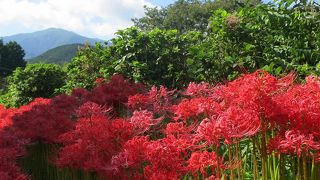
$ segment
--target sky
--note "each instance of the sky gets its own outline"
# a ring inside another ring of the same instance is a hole
[[[166,6],[175,2],[175,0],[0,0],[0,37],[7,36],[19,33],[28,33],[53,27],[56,28],[60,28],[75,32],[81,35],[94,38],[99,38],[105,40],[112,38],[117,30],[129,27],[133,24],[131,18],[137,17],[138,18],[144,16],[144,5],[151,7],[160,6]]]
[[[129,27],[133,24],[130,18],[137,17],[142,17],[144,14],[143,6],[146,5],[151,7],[160,6],[165,6],[174,2],[174,0],[0,0],[0,37],[7,36],[19,33],[26,33],[46,29],[51,27],[60,28],[72,31],[84,36],[95,38],[100,38],[105,40],[111,38],[117,30]]]

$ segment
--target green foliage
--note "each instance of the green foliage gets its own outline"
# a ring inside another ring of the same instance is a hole
[[[110,48],[111,57],[110,60],[111,64],[108,66],[106,71],[108,76],[116,73],[120,73],[136,81],[148,84],[163,85],[170,87],[182,86],[189,82],[190,78],[187,74],[188,70],[188,66],[186,62],[188,55],[188,49],[190,45],[197,42],[199,38],[193,38],[199,34],[196,32],[181,35],[175,30],[164,30],[156,29],[146,32],[141,31],[134,27],[125,30],[119,31],[116,38],[112,40],[113,44]]]
[[[105,47],[98,43],[95,47],[90,46],[86,45],[80,49],[76,57],[72,59],[72,61],[68,64],[66,68],[67,74],[67,80],[66,84],[59,91],[65,92],[69,92],[75,88],[85,88],[90,89],[94,87],[94,81],[98,78],[103,77],[103,73],[101,72],[103,69],[108,67],[108,62],[110,58],[110,55],[108,47]]]
[[[242,6],[247,5],[256,5],[260,3],[260,0],[221,0],[210,1],[204,0],[178,0],[173,4],[166,7],[159,8],[155,7],[156,8],[145,7],[145,17],[133,19],[134,25],[142,30],[147,31],[157,28],[164,30],[171,30],[173,29],[178,30],[179,33],[184,33],[190,31],[208,31],[209,18],[211,17],[213,11],[221,8],[231,12],[237,9]]]
[[[291,8],[292,4],[284,3],[274,5],[259,5],[254,8],[250,7],[241,8],[234,13],[230,13],[225,10],[219,10],[212,16],[210,24],[212,31],[206,39],[195,47],[193,47],[192,55],[193,65],[194,69],[199,69],[203,71],[200,75],[205,77],[201,79],[213,82],[225,79],[233,79],[237,74],[262,68],[276,75],[291,71],[295,71],[302,77],[312,73],[319,74],[318,65],[320,58],[320,40],[320,24],[318,23],[319,15],[319,6],[314,4],[297,4]]]
[[[75,57],[76,56],[79,49],[79,48],[85,46],[82,44],[67,44],[69,45],[64,45],[51,49],[40,55],[36,57],[29,60],[28,59],[28,63],[49,63],[60,64],[64,64],[71,61],[71,59]]]
[[[187,6],[194,10],[194,6],[201,7],[210,2],[190,1],[177,1],[174,5],[160,9],[148,9],[146,17],[136,21],[137,27],[132,27],[118,32],[117,37],[113,39],[111,46],[98,46],[94,48],[87,47],[68,65],[68,83],[63,90],[69,90],[75,87],[93,88],[94,80],[99,77],[109,78],[113,74],[120,73],[131,79],[148,84],[163,85],[170,87],[180,87],[191,81],[204,81],[215,83],[233,79],[242,73],[251,72],[257,69],[263,69],[277,76],[292,71],[297,72],[301,78],[310,74],[320,74],[320,41],[319,6],[310,2],[293,3],[289,1],[280,1],[276,4],[259,4],[259,1],[251,1],[254,6],[236,1],[237,8],[215,10],[208,21],[211,29],[207,31],[201,28],[196,32],[193,23],[184,22],[185,27],[164,25],[164,19],[169,17],[168,13],[171,8],[175,8],[176,14],[171,17],[179,16],[177,12],[188,11]],[[164,29],[177,29],[175,30],[162,30]]]
[[[12,75],[7,78],[8,84],[8,89],[6,94],[2,95],[0,99],[0,103],[8,106],[12,106],[16,107],[30,102],[35,98],[39,97],[48,98],[52,97],[55,93],[56,89],[64,86],[66,73],[65,73],[60,66],[52,64],[28,64],[25,69],[20,67],[15,70]]]
[[[94,82],[97,78],[102,77],[107,79],[114,74],[121,74],[137,82],[141,82],[148,84],[165,85],[169,87],[183,86],[191,80],[188,74],[188,66],[186,62],[188,55],[187,48],[198,41],[199,32],[190,32],[181,36],[176,30],[166,30],[155,29],[148,32],[144,32],[134,27],[117,32],[117,37],[112,40],[112,46],[105,47],[98,44],[95,48],[91,47],[87,47],[81,50],[79,54],[67,67],[68,75],[67,85],[62,90],[67,92],[76,87],[91,88],[94,86]]]
[[[7,76],[7,75],[12,73],[12,71],[18,67],[23,67],[27,64],[26,63],[23,58],[25,54],[24,51],[18,43],[12,41],[6,44],[3,43],[2,39],[0,39],[0,77],[2,77]]]

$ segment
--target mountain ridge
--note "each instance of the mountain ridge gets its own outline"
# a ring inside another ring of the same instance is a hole
[[[71,31],[66,30],[59,28],[49,28],[46,29],[29,33],[21,33],[9,36],[2,37],[4,42],[6,43],[10,41],[16,41],[24,49],[26,54],[25,57],[26,60],[36,57],[51,49],[64,45],[71,44],[83,44],[87,43],[93,46],[97,42],[103,42],[105,41],[95,38],[90,38],[83,36]]]
[[[28,63],[47,63],[62,64],[70,62],[72,58],[73,58],[76,56],[79,49],[80,48],[86,45],[82,44],[68,44],[66,45],[59,46],[49,50],[38,56],[31,59],[29,59]]]

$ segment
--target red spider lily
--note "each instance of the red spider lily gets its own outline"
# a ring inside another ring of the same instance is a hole
[[[208,83],[202,82],[198,84],[197,84],[193,82],[190,82],[185,92],[183,93],[186,95],[194,97],[205,97],[211,95],[213,93],[213,89],[212,88]]]
[[[89,101],[80,106],[77,112],[78,117],[83,118],[91,118],[97,116],[103,116],[108,114],[111,110],[112,109],[105,106],[103,107],[95,103]]]
[[[219,159],[217,155],[213,152],[203,151],[205,152],[194,152],[192,153],[190,158],[188,161],[188,168],[192,173],[193,171],[193,175],[196,176],[198,171],[200,170],[201,174],[205,177],[207,177],[207,172],[208,168],[211,168],[211,171],[214,172],[215,168],[217,168],[219,165]]]
[[[78,99],[73,96],[69,96],[64,94],[61,94],[51,99],[50,107],[55,113],[66,116],[66,118],[73,116],[76,114],[76,110],[81,104],[81,103]]]
[[[312,134],[306,134],[308,135],[303,134],[299,131],[295,130],[290,130],[285,133],[285,137],[283,138],[276,138],[272,141],[271,142],[271,148],[282,153],[291,154],[295,154],[299,156],[297,157],[300,157],[302,153],[309,155],[310,150],[311,151],[316,151],[320,150],[320,143],[315,140]]]
[[[210,119],[206,118],[208,119],[204,119],[200,124],[197,129],[194,141],[196,143],[204,141],[204,145],[209,146],[215,145],[217,147],[221,146],[220,145],[220,140],[224,138],[226,139],[226,142],[229,142],[229,138],[226,130],[214,119]]]
[[[92,90],[88,98],[88,100],[94,102],[98,104],[103,105],[107,104],[108,105],[117,107],[125,103],[127,103],[128,99],[128,97],[133,95],[139,92],[141,85],[139,84],[135,84],[131,83],[127,80],[126,80],[120,75],[114,75],[114,77],[113,75],[108,83],[106,83],[102,84]]]
[[[103,116],[96,116],[89,118],[82,118],[77,122],[74,130],[64,134],[60,137],[60,141],[67,146],[62,148],[59,154],[58,165],[65,166],[83,169],[86,170],[93,170],[99,172],[104,172],[107,167],[111,167],[111,160],[112,156],[120,152],[123,145],[126,141],[133,137],[132,126],[130,123],[122,119],[111,120],[107,117]]]
[[[159,90],[154,86],[153,86],[150,91],[146,94],[137,94],[133,96],[129,97],[128,104],[129,107],[133,109],[140,110],[148,110],[153,111],[156,113],[160,113],[165,114],[166,111],[168,111],[171,104],[172,94],[173,96],[174,91],[168,91],[165,87],[161,86]]]
[[[28,141],[21,139],[17,138],[12,130],[8,128],[4,130],[0,130],[0,179],[9,180],[14,179],[18,179],[22,180],[27,179],[27,176],[25,176],[17,165],[16,162],[17,159],[25,154],[25,150],[23,146],[27,144],[29,142]]]
[[[224,100],[224,104],[226,107],[233,106],[237,106],[242,108],[246,108],[260,112],[264,112],[268,107],[267,105],[271,98],[271,96],[277,89],[277,84],[278,82],[276,78],[270,75],[263,71],[257,71],[257,72],[250,74],[245,75],[233,81],[228,83],[223,87],[221,87],[221,91],[220,93]]]
[[[306,79],[306,83],[301,85],[295,85],[288,89],[288,91],[281,96],[278,97],[277,101],[283,105],[278,107],[287,115],[287,124],[290,128],[299,130],[305,134],[310,134],[310,133],[319,138],[320,136],[320,120],[319,122],[320,116],[320,82],[319,78],[311,76]]]
[[[145,175],[148,179],[152,179],[158,177],[161,179],[177,179],[185,174],[186,174],[186,157],[188,157],[188,151],[192,146],[189,140],[176,138],[173,136],[168,136],[168,137],[154,141],[150,142],[147,148],[146,157],[148,161],[148,165],[144,168]]]
[[[0,129],[4,129],[2,128],[7,127],[11,125],[12,125],[12,117],[15,113],[15,109],[12,108],[8,109],[4,109],[6,108],[0,105]]]
[[[158,88],[154,87],[148,92],[138,84],[131,83],[120,76],[115,76],[108,82],[101,83],[91,91],[80,89],[74,90],[72,95],[60,95],[50,99],[37,99],[31,103],[16,109],[5,109],[0,106],[0,179],[9,179],[26,178],[16,164],[16,159],[24,155],[24,146],[30,141],[43,141],[53,143],[60,142],[63,146],[59,153],[57,165],[98,172],[111,179],[117,178],[126,179],[180,179],[187,175],[198,172],[203,174],[203,178],[214,179],[218,174],[214,172],[215,168],[220,168],[221,160],[213,150],[220,150],[224,148],[221,144],[227,144],[250,137],[262,132],[267,139],[255,138],[261,157],[265,152],[265,143],[269,143],[269,151],[291,155],[305,156],[311,156],[320,162],[320,78],[309,76],[304,84],[293,84],[294,74],[278,79],[261,70],[251,74],[244,75],[238,79],[223,85],[213,87],[205,83],[196,84],[191,83],[183,95],[188,95],[188,98],[182,98],[176,101],[174,91],[170,91],[163,87]],[[231,165],[224,166],[224,169],[234,169],[240,166],[241,160],[236,158],[237,163],[230,160]],[[121,115],[126,116],[132,113],[131,109],[135,110],[132,116],[124,119],[116,119]],[[276,137],[269,139],[271,130],[276,133]],[[130,110],[122,105],[128,103]],[[140,135],[147,134],[153,134],[149,137]],[[258,170],[262,162],[258,161]],[[160,115],[165,118],[154,118]],[[113,110],[120,112],[112,114]],[[179,103],[172,105],[173,101]]]
[[[150,139],[146,136],[141,136],[143,137],[134,137],[133,139],[126,142],[123,147],[123,151],[117,155],[112,157],[112,166],[113,164],[115,170],[118,175],[125,179],[142,179],[143,177],[143,170],[147,161],[146,156],[147,149],[148,145],[148,139]]]
[[[189,118],[196,117],[200,115],[204,115],[206,117],[210,117],[214,115],[217,115],[221,110],[220,104],[219,104],[213,100],[214,99],[201,97],[199,98],[194,98],[189,100],[185,99],[177,105],[172,108],[175,115],[176,115],[175,120],[177,120],[181,119],[185,121]]]
[[[261,122],[259,118],[259,114],[255,111],[248,109],[242,109],[234,107],[231,107],[219,115],[217,119],[220,128],[224,129],[228,135],[228,137],[234,138],[238,138],[249,137],[254,135],[259,131],[261,126]]]
[[[58,136],[67,131],[71,128],[73,123],[70,119],[70,112],[66,109],[62,109],[58,108],[61,104],[54,100],[44,99],[39,98],[34,100],[33,102],[27,105],[20,107],[12,118],[13,122],[13,128],[18,137],[26,139],[37,140],[43,140],[47,142],[55,142]]]
[[[147,166],[144,171],[147,175],[147,179],[150,180],[168,180],[168,179],[172,180],[176,180],[180,179],[178,173],[173,171],[165,172],[153,171],[150,166]]]
[[[191,139],[193,136],[192,132],[196,130],[196,128],[197,127],[193,126],[186,127],[183,122],[175,122],[173,123],[168,123],[166,129],[165,128],[164,133],[168,136],[173,136],[177,138]]]
[[[133,96],[131,96],[129,97],[128,102],[128,106],[133,109],[136,110],[144,110],[148,109],[151,105],[152,104],[151,99],[152,98],[148,98],[150,97],[144,94],[137,94]]]
[[[95,83],[97,86],[102,84],[106,81],[105,80],[104,78],[97,78],[95,81]]]
[[[90,91],[87,90],[82,88],[77,88],[79,89],[74,89],[71,94],[72,97],[76,98],[79,102],[83,103],[87,101],[88,101],[90,95]]]
[[[149,130],[151,126],[155,125],[160,123],[163,118],[154,119],[153,116],[154,116],[153,113],[145,110],[141,111],[135,111],[134,110],[133,115],[129,120],[129,121],[134,127],[135,131],[137,134],[141,134]]]

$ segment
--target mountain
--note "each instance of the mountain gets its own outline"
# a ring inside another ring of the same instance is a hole
[[[93,46],[95,42],[103,42],[102,40],[89,38],[79,35],[73,32],[62,29],[54,28],[50,28],[48,29],[31,33],[26,33],[9,36],[3,37],[3,40],[5,43],[11,41],[15,41],[20,44],[25,51],[26,54],[25,59],[28,59],[27,60],[40,55],[48,50],[62,45],[71,44],[77,44],[75,43],[82,44],[87,43]]]
[[[63,45],[49,50],[42,54],[38,56],[28,60],[28,63],[50,63],[63,64],[71,61],[71,59],[75,57],[79,48],[85,46],[82,44],[69,44],[67,45]]]

